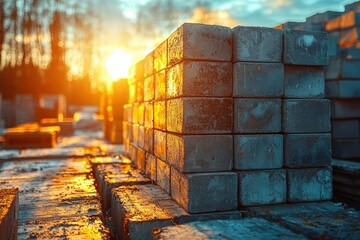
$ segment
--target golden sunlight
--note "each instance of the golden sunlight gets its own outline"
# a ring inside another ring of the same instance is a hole
[[[113,81],[117,80],[120,78],[127,78],[128,76],[128,69],[131,67],[132,63],[132,55],[129,54],[120,49],[116,49],[110,56],[106,61],[105,63],[106,67],[111,79],[109,80]]]

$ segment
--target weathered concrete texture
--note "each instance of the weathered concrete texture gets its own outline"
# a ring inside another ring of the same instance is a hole
[[[146,174],[151,180],[156,181],[156,177],[157,171],[156,163],[157,161],[155,156],[151,154],[147,153],[146,154],[146,159],[145,172]]]
[[[137,148],[137,157],[135,161],[134,159],[135,165],[136,167],[143,172],[145,172],[145,154],[146,154],[144,150],[140,148]]]
[[[238,172],[238,188],[239,206],[251,206],[258,205],[275,204],[282,203],[286,202],[286,171],[283,169],[278,169],[276,170],[248,171],[242,171]]]
[[[356,44],[360,39],[360,28],[358,27],[359,28],[353,27],[355,28],[346,29],[342,30],[340,34],[339,42],[339,46],[342,47],[350,47]],[[359,16],[360,18],[360,13]]]
[[[328,37],[326,32],[303,31],[301,30],[284,30],[284,39],[283,62],[286,64],[303,65],[326,66],[328,63],[327,48],[328,50]]]
[[[179,172],[202,172],[225,171],[229,171],[232,169],[233,147],[233,138],[229,135],[191,135],[185,136],[170,134],[167,134],[167,160],[171,166],[175,167]]]
[[[154,102],[154,128],[157,129],[161,130],[166,131],[166,117],[167,119],[166,112],[166,101],[156,101],[158,102]]]
[[[296,233],[302,234],[308,238],[313,239],[358,239],[360,228],[359,222],[360,218],[360,213],[352,209],[348,209],[340,204],[331,202],[320,202],[318,203],[309,203],[289,204],[258,207],[252,207],[248,209],[248,214],[251,216],[262,217],[267,219],[270,221],[278,223]]]
[[[325,11],[327,12],[319,13],[315,14],[306,18],[306,22],[305,29],[319,31],[324,31],[325,29],[324,27],[325,23],[343,14],[343,12],[331,11]]]
[[[288,65],[284,65],[284,76],[285,80],[284,95],[285,98],[324,98],[325,86],[324,80],[325,74],[325,69],[322,67],[304,66]]]
[[[284,90],[284,68],[283,64],[279,63],[258,63],[238,62],[233,65],[233,79],[234,83],[233,88],[233,96],[238,97],[282,97]]]
[[[313,201],[328,200],[332,198],[332,173],[331,168],[306,168],[302,169],[287,169],[287,196],[288,202],[302,202]]]
[[[123,120],[129,123],[132,123],[133,108],[131,103],[123,105],[123,110],[124,114],[123,116]]]
[[[226,61],[231,61],[232,57],[232,29],[220,26],[199,24],[191,24],[185,23],[178,28],[174,33],[172,33],[168,39],[168,62],[169,66],[173,65],[185,59],[207,60]]]
[[[354,10],[352,11],[360,12],[360,2],[356,1],[358,2],[355,2],[345,5],[345,10],[346,12],[350,11]]]
[[[241,213],[237,211],[219,213],[203,214],[190,214],[177,205],[175,201],[171,199],[171,197],[158,187],[149,183],[148,185],[144,185],[121,187],[113,189],[112,211],[112,217],[118,234],[120,239],[151,239],[152,231],[153,228],[158,228],[195,221],[202,221],[218,219],[241,219]]]
[[[284,166],[291,168],[314,167],[326,166],[330,166],[331,162],[331,133],[322,133],[320,134],[284,134]]]
[[[250,62],[281,62],[282,57],[283,43],[283,31],[276,29],[272,28],[256,27],[252,27],[238,26],[233,29],[233,42],[234,46],[233,57],[233,62],[243,61]]]
[[[151,52],[147,55],[146,55],[143,61],[144,61],[144,76],[145,78],[152,75],[154,72],[154,57],[153,52]]]
[[[360,118],[360,99],[335,99],[331,101],[331,117],[334,119],[345,119]]]
[[[234,169],[242,170],[261,169],[266,169],[281,168],[283,164],[283,136],[279,134],[258,134],[254,135],[234,135]]]
[[[233,210],[237,208],[237,174],[232,172],[202,173],[183,174],[172,168],[171,175],[171,195],[177,203],[190,213],[197,213],[212,212]]]
[[[348,138],[346,139],[353,138],[360,138],[360,120],[354,119],[349,119],[347,120],[332,120],[331,124],[332,124],[331,128],[332,138],[335,139]]]
[[[166,40],[163,42],[156,48],[155,49],[153,53],[154,55],[154,71],[157,72],[158,72],[166,68],[167,66],[167,40]]]
[[[103,208],[106,210],[111,207],[111,189],[121,186],[135,185],[144,184],[150,183],[150,179],[147,178],[142,175],[139,170],[135,169],[129,164],[114,163],[112,164],[100,164],[96,166],[94,172],[98,185],[98,191],[103,201]]]
[[[295,29],[299,30],[304,29],[305,23],[306,22],[297,22],[289,21],[284,23],[274,27],[274,28],[283,30],[290,29]]]
[[[167,227],[153,231],[153,239],[162,240],[172,240],[195,239],[199,240],[204,239],[256,239],[260,238],[265,239],[306,239],[304,236],[296,234],[276,223],[273,223],[263,219],[257,218],[246,218],[248,219],[236,220],[217,220],[202,222],[194,222],[182,225]]]
[[[202,96],[223,97],[231,97],[232,93],[231,91],[232,85],[232,64],[229,62],[218,62],[196,61],[184,61],[172,67],[167,71],[166,78],[166,83],[167,89],[166,94],[167,98],[180,97]]]
[[[139,104],[140,103],[144,101],[144,80],[142,80],[144,79],[140,80],[135,84],[137,84],[136,91],[136,100]]]
[[[144,101],[150,101],[154,100],[155,92],[154,83],[154,76],[152,75],[146,78],[145,77],[144,84]]]
[[[334,139],[332,143],[332,155],[334,158],[347,159],[356,159],[360,158],[360,140],[358,139]]]
[[[348,98],[353,99],[360,98],[360,79],[358,80],[342,80],[326,81],[326,97],[329,98],[340,98],[344,99]]]
[[[330,101],[326,99],[300,99],[292,100],[288,99],[283,101],[283,119],[282,130],[287,133],[313,133],[330,132],[331,125],[330,122]]]
[[[164,100],[166,97],[166,75],[165,70],[163,70],[155,74],[154,79],[155,77],[155,100]]]
[[[154,130],[151,128],[146,128],[145,126],[144,131],[144,150],[152,154],[154,153]]]
[[[166,152],[167,148],[166,137],[167,133],[162,131],[154,130],[154,155],[164,161],[166,160]]]
[[[326,72],[326,79],[360,79],[360,68],[357,67],[360,65],[360,61],[358,60],[346,59],[332,59],[329,63]]]
[[[232,133],[233,100],[230,98],[197,98],[193,97],[191,98],[184,98],[168,100],[167,103],[167,130],[170,132],[186,134],[215,134]]]
[[[91,157],[93,158],[89,158],[89,160],[91,164],[94,171],[97,165],[118,163],[119,164],[130,164],[131,162],[131,160],[125,157]]]
[[[154,126],[154,106],[153,102],[146,102],[144,105],[144,127],[149,128],[153,128]]]
[[[19,192],[17,188],[13,188],[7,189],[1,188],[0,191],[0,235],[2,239],[17,239],[18,223],[19,201]]]
[[[249,99],[238,98],[234,100],[234,133],[276,133],[281,131],[281,99]]]
[[[137,137],[134,138],[134,144],[138,147],[143,149],[144,147],[144,136],[145,130],[143,126],[137,126],[137,135],[138,133]],[[135,131],[136,133],[136,130]]]
[[[356,176],[360,176],[360,163],[351,161],[336,159],[332,159],[332,166],[334,171],[352,175]]]
[[[171,188],[170,179],[171,169],[169,165],[165,162],[159,159],[157,159],[156,162],[156,181],[157,185],[161,187],[163,190],[169,194],[171,193]]]

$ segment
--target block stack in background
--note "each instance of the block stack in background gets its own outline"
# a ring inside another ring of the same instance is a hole
[[[288,202],[301,202],[327,200],[332,198],[332,176],[330,167],[331,151],[330,122],[330,102],[324,98],[324,67],[327,63],[327,34],[319,32],[250,27],[238,27],[231,29],[226,27],[196,24],[183,24],[164,42],[131,69],[129,81],[129,104],[125,105],[124,138],[125,150],[137,167],[147,173],[151,179],[189,213],[199,213],[228,211],[247,206],[274,204]]]

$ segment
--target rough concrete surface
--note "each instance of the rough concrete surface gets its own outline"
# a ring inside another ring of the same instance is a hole
[[[2,239],[16,239],[18,229],[19,201],[19,194],[17,188],[10,188],[8,189],[0,188],[0,235]]]

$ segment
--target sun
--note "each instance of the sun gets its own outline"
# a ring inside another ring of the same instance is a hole
[[[127,78],[128,76],[128,71],[132,64],[132,55],[131,55],[123,50],[119,49],[117,49],[112,53],[106,61],[105,64],[107,70],[109,74],[112,81],[118,80],[120,78]]]

